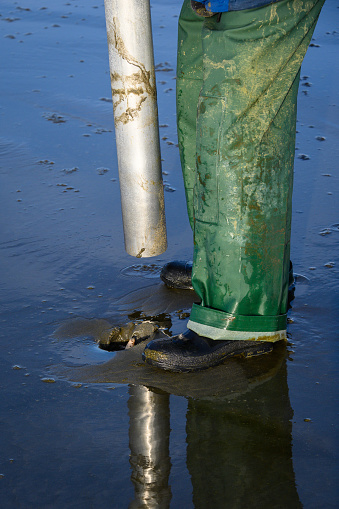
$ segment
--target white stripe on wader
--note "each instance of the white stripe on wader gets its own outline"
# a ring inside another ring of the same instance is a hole
[[[189,320],[187,326],[187,328],[202,336],[208,337],[208,338],[216,340],[242,340],[263,341],[274,342],[286,339],[286,330],[275,331],[271,332],[262,332],[240,331],[233,331],[221,329],[199,323]]]

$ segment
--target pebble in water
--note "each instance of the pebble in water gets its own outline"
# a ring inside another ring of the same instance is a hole
[[[325,228],[318,233],[323,236],[330,234],[331,234],[331,229],[329,228]]]
[[[69,174],[73,173],[79,170],[79,168],[78,167],[74,167],[70,169],[68,169],[66,168],[62,170],[64,172],[62,173]]]
[[[57,124],[64,123],[66,122],[65,118],[61,115],[59,115],[55,113],[44,113],[43,116],[45,118],[49,121],[50,121]]]
[[[335,223],[326,228],[324,228],[318,233],[323,236],[331,234],[333,232],[339,232],[339,223]]]
[[[56,382],[54,378],[44,378],[46,377],[42,378],[41,377],[41,381],[45,383],[54,383]]]

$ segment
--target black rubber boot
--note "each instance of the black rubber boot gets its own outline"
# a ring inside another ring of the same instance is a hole
[[[190,330],[172,338],[156,339],[147,344],[142,355],[145,362],[155,367],[174,372],[190,372],[202,370],[221,364],[225,359],[236,356],[250,357],[268,353],[272,351],[273,347],[273,343],[260,341],[218,340],[214,340],[201,336]]]
[[[192,261],[179,261],[175,260],[164,265],[160,274],[160,277],[167,287],[171,288],[189,290],[193,290],[191,279],[192,275]]]

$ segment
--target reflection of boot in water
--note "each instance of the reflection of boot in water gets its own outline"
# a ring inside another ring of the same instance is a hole
[[[134,485],[135,499],[130,505],[130,509],[135,509],[143,507],[149,509],[166,509],[170,507],[171,491],[168,481],[171,467],[169,453],[170,420],[169,405],[169,395],[156,393],[143,386],[130,386],[129,392],[130,396],[128,404],[130,421],[129,438],[130,452],[130,462],[132,469],[131,479]]]
[[[252,390],[233,399],[211,399],[204,401],[189,398],[187,417],[187,465],[192,478],[193,490],[193,502],[196,509],[210,507],[214,509],[221,508],[237,509],[258,508],[286,508],[293,509],[302,507],[296,490],[292,459],[291,434],[291,420],[293,413],[289,401],[286,374],[286,361],[273,378],[259,385]]]

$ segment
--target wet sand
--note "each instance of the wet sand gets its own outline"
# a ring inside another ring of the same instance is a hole
[[[156,259],[133,259],[124,251],[103,3],[56,0],[52,6],[42,0],[28,0],[24,3],[4,0],[0,7],[1,69],[1,129],[0,138],[1,240],[0,244],[1,282],[1,431],[0,490],[2,508],[117,507],[216,507],[275,507],[336,508],[338,501],[337,407],[338,403],[338,258],[339,236],[338,178],[339,100],[338,93],[339,1],[327,0],[302,68],[299,94],[292,236],[292,259],[297,276],[295,298],[289,317],[289,346],[262,362],[236,360],[204,373],[180,376],[154,372],[141,364],[142,344],[126,352],[113,353],[99,349],[96,342],[102,333],[138,317],[165,315],[167,325],[162,333],[176,333],[183,330],[194,295],[189,292],[170,292],[159,282],[159,267],[168,260],[192,258],[192,237],[188,222],[178,153],[175,122],[175,76],[176,26],[181,2],[152,1],[155,54],[169,249]]]

